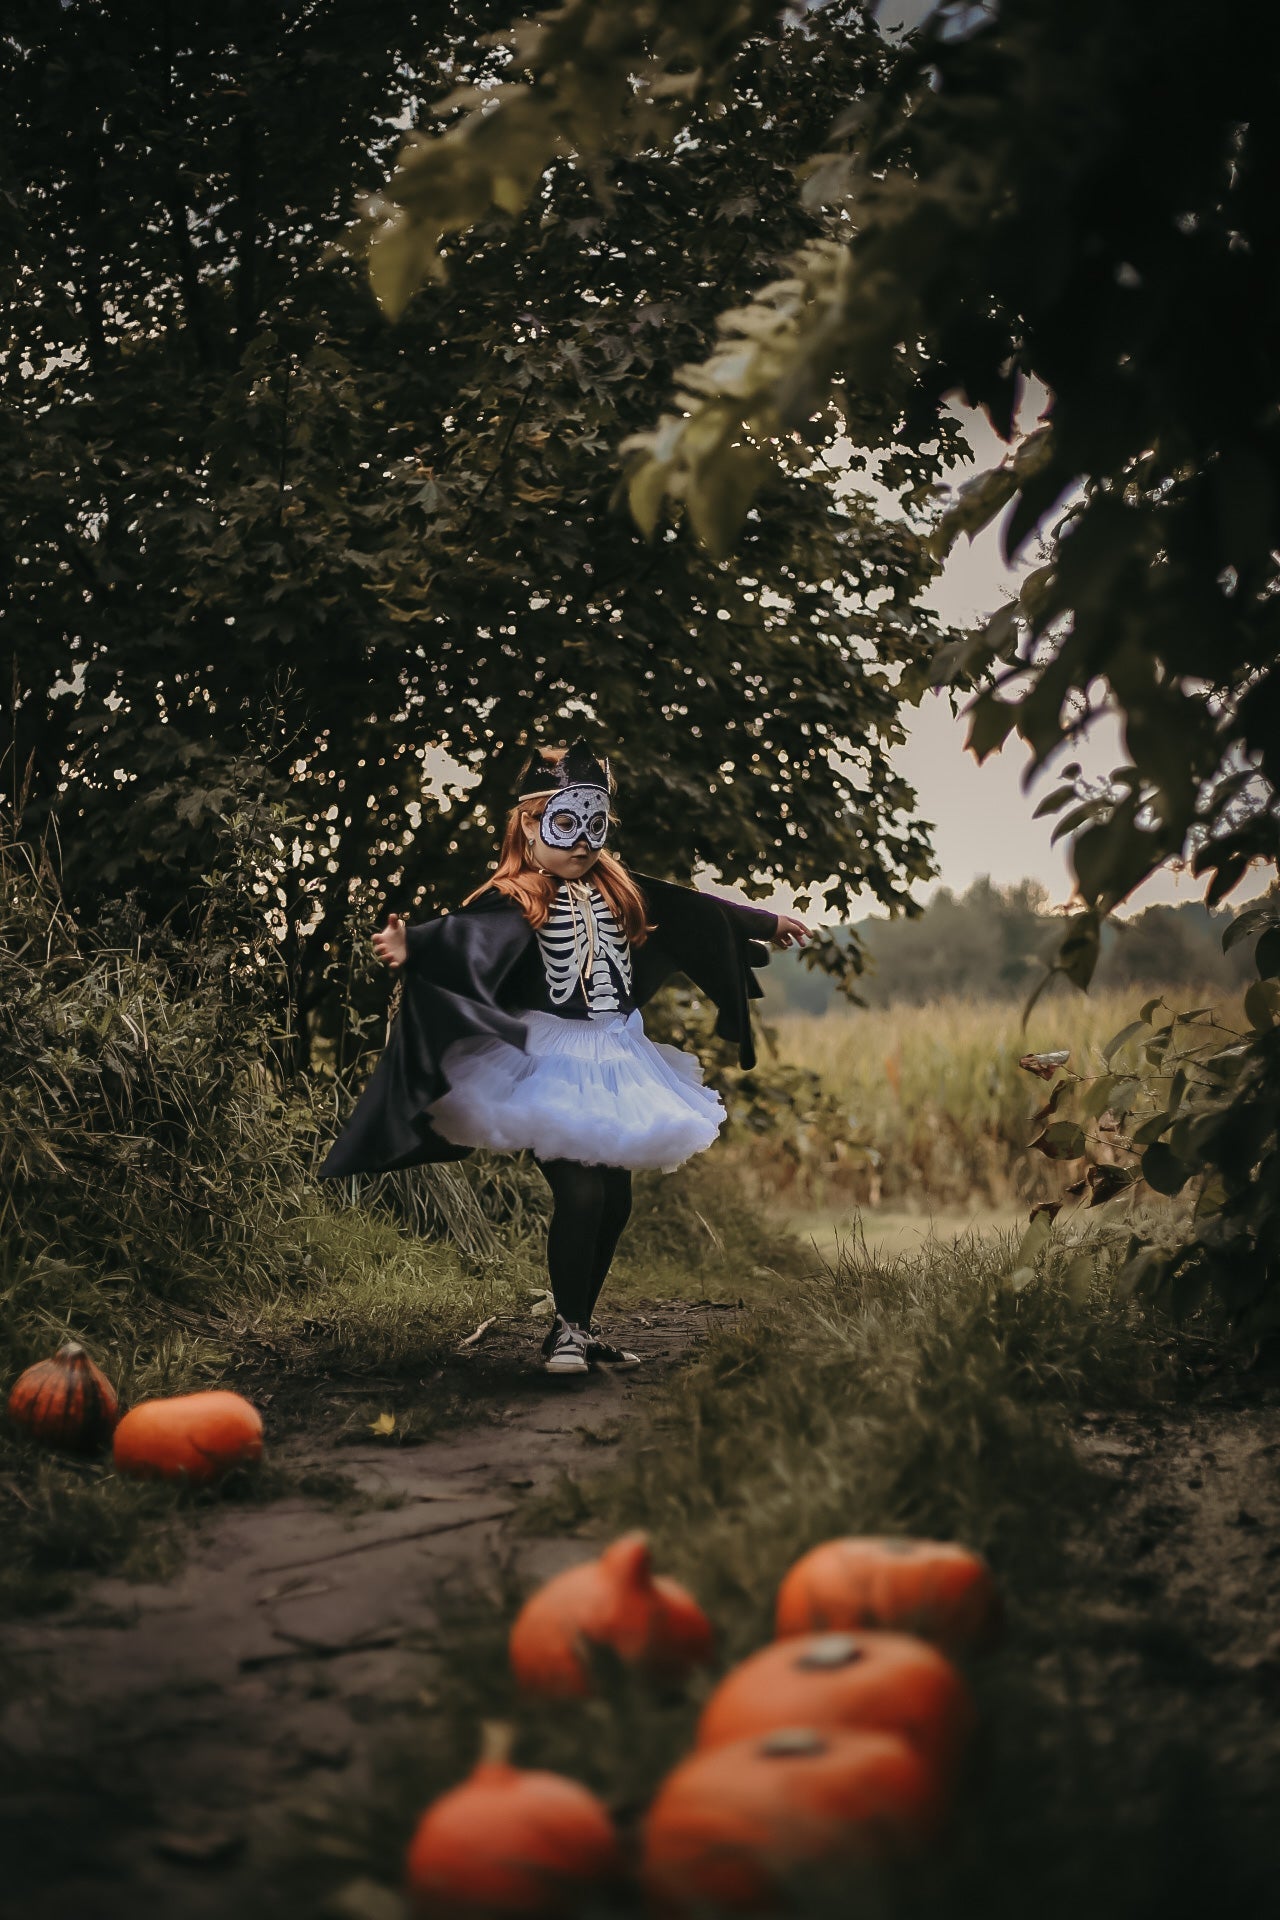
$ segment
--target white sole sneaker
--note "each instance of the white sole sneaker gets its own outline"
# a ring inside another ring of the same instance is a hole
[[[550,1350],[544,1353],[543,1362],[544,1370],[551,1374],[561,1376],[584,1374],[589,1371],[587,1357],[587,1334],[558,1317],[550,1337]]]
[[[640,1367],[643,1363],[640,1356],[628,1350],[613,1347],[607,1343],[591,1340],[588,1345],[587,1356],[589,1364],[607,1367],[615,1371],[632,1370]]]
[[[586,1359],[579,1354],[569,1354],[553,1355],[543,1362],[543,1368],[547,1373],[560,1376],[581,1375],[590,1372]]]

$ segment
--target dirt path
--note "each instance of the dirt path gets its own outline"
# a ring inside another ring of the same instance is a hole
[[[558,1478],[598,1468],[634,1413],[725,1309],[659,1303],[613,1320],[610,1331],[644,1357],[643,1369],[552,1381],[531,1365],[531,1334],[499,1325],[445,1370],[441,1390],[471,1401],[476,1417],[462,1428],[416,1446],[352,1437],[339,1421],[285,1440],[276,1453],[300,1473],[339,1470],[382,1505],[330,1508],[304,1497],[215,1511],[196,1536],[185,1566],[173,1581],[139,1586],[112,1579],[90,1583],[74,1609],[8,1629],[6,1646],[22,1668],[23,1686],[0,1715],[0,1757],[10,1774],[0,1848],[6,1867],[0,1908],[7,1920],[102,1920],[162,1913],[170,1920],[220,1920],[237,1912],[254,1881],[259,1845],[289,1804],[365,1783],[371,1743],[391,1730],[429,1684],[433,1619],[451,1585],[499,1579],[504,1565],[527,1583],[589,1553],[577,1539],[537,1540],[513,1528],[523,1502]],[[341,1404],[342,1383],[328,1383],[328,1410]]]
[[[378,1744],[413,1735],[433,1680],[433,1626],[451,1596],[514,1577],[524,1586],[591,1551],[574,1536],[540,1540],[519,1529],[522,1506],[561,1475],[589,1475],[626,1443],[627,1424],[725,1310],[666,1303],[638,1310],[614,1329],[646,1357],[643,1371],[554,1383],[530,1367],[530,1332],[499,1325],[427,1387],[441,1404],[470,1406],[471,1421],[415,1445],[368,1436],[369,1382],[313,1384],[313,1420],[275,1448],[301,1473],[343,1471],[364,1491],[364,1506],[327,1507],[305,1497],[212,1510],[177,1578],[151,1587],[97,1580],[70,1611],[10,1628],[5,1641],[24,1671],[20,1692],[0,1710],[0,1760],[11,1774],[0,1838],[0,1917],[13,1920],[232,1920],[260,1912],[262,1862],[289,1811],[368,1793]],[[1096,1524],[1067,1555],[1069,1640],[1023,1649],[1070,1709],[1076,1735],[1035,1755],[1035,1728],[1025,1729],[1027,1758],[1066,1810],[1054,1876],[1084,1911],[1101,1875],[1126,1893],[1112,1911],[1217,1912],[1224,1886],[1253,1910],[1258,1894],[1228,1843],[1239,1827],[1242,1859],[1257,1859],[1280,1765],[1280,1385],[1204,1380],[1190,1402],[1084,1416],[1076,1442],[1101,1479]],[[1154,1855],[1131,1844],[1149,1806],[1170,1884],[1158,1902],[1134,1877]],[[302,1417],[296,1380],[281,1387],[272,1423],[278,1432]],[[1040,1859],[1026,1863],[1028,1885],[1047,1870]],[[1017,1847],[996,1818],[999,1845]]]

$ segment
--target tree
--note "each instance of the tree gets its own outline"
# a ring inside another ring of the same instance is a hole
[[[828,220],[751,299],[722,313],[716,349],[678,372],[671,412],[628,444],[630,501],[644,528],[673,506],[714,553],[727,551],[793,441],[837,407],[856,448],[886,453],[881,477],[919,489],[895,446],[930,447],[954,395],[983,408],[1014,449],[1005,464],[967,488],[937,534],[938,548],[1007,510],[1003,542],[1010,557],[1046,527],[1046,559],[982,630],[939,656],[938,679],[976,693],[969,741],[980,758],[1018,731],[1042,764],[1068,746],[1103,703],[1122,713],[1129,763],[1094,789],[1071,763],[1044,808],[1063,811],[1084,909],[1067,931],[1056,964],[1081,985],[1093,977],[1102,919],[1166,858],[1189,856],[1212,905],[1230,895],[1252,863],[1280,854],[1280,277],[1280,204],[1274,190],[1280,129],[1280,20],[1256,8],[1219,33],[1192,0],[1172,0],[1157,15],[1136,0],[1006,0],[979,6],[954,1],[935,9],[881,84],[853,90],[807,170],[805,203]],[[627,8],[569,3],[512,38],[514,76],[491,117],[453,130],[450,180],[421,148],[402,161],[388,241],[406,260],[467,217],[485,170],[466,161],[500,145],[501,120],[566,102],[554,132],[590,160],[628,144],[675,74],[714,88],[761,15],[744,7],[713,33],[708,12],[653,0],[642,10],[652,61],[629,90],[615,80],[640,65],[620,21]],[[1258,938],[1259,977],[1246,1000],[1252,1035],[1187,1076],[1169,1074],[1162,1130],[1147,1132],[1164,1192],[1175,1171],[1213,1170],[1196,1235],[1168,1261],[1145,1263],[1161,1283],[1207,1261],[1231,1304],[1263,1322],[1280,1314],[1276,1248],[1280,1241],[1280,897],[1236,923]],[[573,112],[575,77],[601,52],[600,117]],[[1035,433],[1017,436],[1018,404],[1031,380],[1048,388],[1050,407]],[[1156,1033],[1153,1069],[1169,1047]]]
[[[152,918],[193,926],[222,815],[242,802],[281,824],[264,889],[281,943],[283,1019],[301,1063],[316,1032],[337,1035],[354,942],[382,903],[438,911],[482,876],[522,743],[535,731],[597,730],[624,764],[623,851],[679,878],[700,861],[760,888],[783,876],[842,905],[860,884],[889,906],[929,867],[928,838],[889,763],[901,703],[938,637],[913,604],[937,565],[917,528],[829,494],[816,447],[797,444],[764,491],[731,562],[675,538],[646,541],[618,495],[615,441],[644,425],[677,364],[705,348],[719,303],[746,292],[823,222],[793,196],[792,167],[821,137],[835,104],[880,69],[885,50],[856,16],[748,34],[716,95],[681,101],[680,141],[636,140],[603,177],[553,154],[526,203],[473,226],[451,249],[450,276],[388,326],[340,239],[358,193],[376,186],[403,128],[449,80],[494,91],[506,54],[483,44],[490,9],[261,5],[77,4],[21,9],[9,44],[10,216],[17,245],[2,372],[8,410],[0,492],[6,548],[21,557],[9,584],[17,712],[8,783],[29,835],[56,824],[69,899],[82,908],[132,888]]]

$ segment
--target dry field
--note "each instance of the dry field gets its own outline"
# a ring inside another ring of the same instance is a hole
[[[736,1148],[764,1190],[804,1220],[847,1218],[854,1206],[963,1219],[974,1212],[1006,1218],[1021,1202],[1058,1193],[1063,1173],[1025,1151],[1031,1114],[1043,1103],[1043,1084],[1018,1067],[1027,1052],[1068,1049],[1071,1068],[1084,1076],[1103,1071],[1101,1048],[1134,1017],[1141,996],[1128,989],[1094,996],[1066,992],[1042,999],[1023,1028],[1021,1002],[946,998],[921,1006],[834,1010],[819,1016],[785,1012],[767,1021],[760,1081],[776,1077],[790,1106],[773,1129],[762,1129]],[[1216,996],[1180,989],[1164,996],[1171,1010],[1209,1004]]]

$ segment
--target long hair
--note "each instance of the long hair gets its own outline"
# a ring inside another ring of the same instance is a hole
[[[491,888],[514,900],[535,930],[546,923],[557,884],[557,877],[534,865],[528,851],[523,823],[539,820],[551,796],[518,804],[508,816],[495,872],[462,902],[465,906]],[[602,850],[586,877],[594,883],[614,913],[630,945],[641,946],[650,931],[643,894],[620,861]],[[550,770],[563,755],[563,749],[546,749],[542,755]]]

